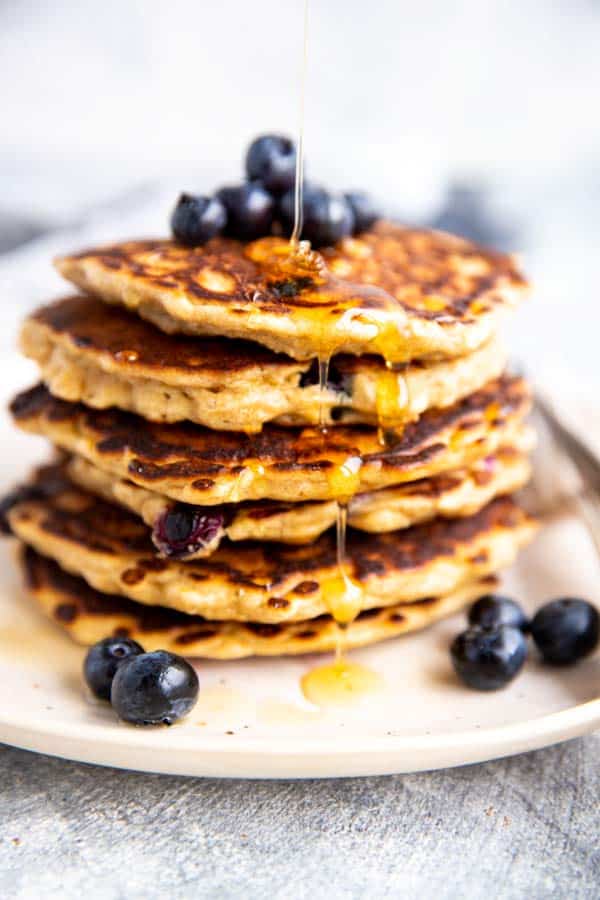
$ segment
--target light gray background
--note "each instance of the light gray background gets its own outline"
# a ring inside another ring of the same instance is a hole
[[[517,758],[443,773],[334,782],[264,783],[187,780],[101,770],[6,749],[1,752],[0,894],[11,898],[282,897],[593,898],[600,894],[598,736]],[[306,131],[310,176],[338,188],[357,186],[370,188],[386,209],[415,221],[430,221],[440,209],[449,183],[458,179],[482,186],[492,221],[517,227],[516,243],[537,286],[536,298],[518,317],[510,333],[515,351],[537,375],[543,371],[595,397],[598,382],[600,191],[600,3],[590,0],[487,2],[312,0]],[[238,177],[242,148],[261,129],[296,130],[302,3],[278,0],[208,3],[179,0],[0,0],[0,237],[43,233],[39,240],[0,258],[0,364],[15,369],[12,341],[22,312],[61,289],[47,262],[52,253],[92,240],[164,231],[169,207],[180,188],[207,190]]]

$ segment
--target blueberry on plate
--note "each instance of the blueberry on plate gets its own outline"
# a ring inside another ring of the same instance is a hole
[[[227,220],[226,235],[244,241],[251,241],[270,234],[274,215],[275,203],[271,194],[260,184],[251,182],[236,186],[223,187],[217,192],[217,196],[227,210]]]
[[[136,642],[130,639],[122,637],[110,637],[96,643],[88,650],[84,663],[84,675],[87,685],[95,696],[104,700],[110,700],[112,682],[118,668],[127,660],[144,652],[143,648]]]
[[[117,714],[122,720],[138,725],[170,725],[188,713],[193,707],[197,698],[199,687],[198,677],[193,667],[182,657],[163,650],[133,656],[118,668],[112,683],[111,702]]]
[[[531,623],[532,636],[545,662],[556,665],[568,665],[576,662],[593,651],[598,644],[600,627],[600,617],[596,608],[587,601],[574,598],[563,598],[552,601],[538,610]]]
[[[486,629],[476,626],[470,628],[458,635],[452,643],[450,651],[453,666],[460,679],[471,688],[487,691],[501,688],[508,684],[522,668],[527,655],[527,642],[522,630],[508,625],[502,625],[492,629]]]
[[[350,205],[344,196],[331,194],[324,189],[306,184],[303,196],[303,225],[300,237],[309,241],[316,247],[334,244],[353,233],[355,222],[354,214]],[[291,235],[294,223],[295,201],[294,191],[290,191],[282,197],[279,208],[281,220],[285,234]]]
[[[155,525],[153,532],[153,542],[165,557],[177,559],[183,559],[196,553],[200,550],[215,547],[222,534],[224,522],[224,517],[221,513],[204,508],[178,504],[168,510],[160,516]]]
[[[373,225],[381,216],[372,199],[367,193],[358,191],[344,193],[344,196],[351,208],[355,218],[354,233],[360,233],[371,228]]]
[[[174,237],[180,242],[190,246],[197,246],[202,244],[221,233],[225,227],[227,220],[227,214],[224,206],[219,199],[200,195],[194,195],[183,193],[179,198],[171,217],[171,227]]]
[[[246,156],[245,165],[248,178],[253,181],[258,181],[269,191],[275,194],[281,194],[294,185],[296,164],[296,150],[294,142],[285,136],[273,134],[267,134],[258,137],[251,143]]]
[[[515,601],[505,596],[494,594],[488,594],[478,599],[469,609],[468,620],[470,625],[486,628],[491,628],[503,625],[509,625],[526,631],[529,626],[529,621],[520,605]]]

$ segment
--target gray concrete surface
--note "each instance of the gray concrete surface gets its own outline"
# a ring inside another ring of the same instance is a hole
[[[66,762],[7,748],[0,749],[1,793],[0,894],[4,900],[39,898],[126,900],[157,898],[295,898],[420,898],[491,900],[513,898],[594,898],[600,896],[599,799],[600,734],[535,753],[458,770],[405,776],[302,782],[260,782],[190,779],[129,773]]]

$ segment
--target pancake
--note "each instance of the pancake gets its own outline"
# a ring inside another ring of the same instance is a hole
[[[43,379],[54,396],[98,408],[119,407],[153,421],[174,422],[187,420],[218,430],[257,432],[268,421],[286,425],[362,423],[393,425],[416,419],[425,409],[448,406],[502,374],[507,354],[497,341],[491,341],[467,356],[445,362],[408,364],[399,372],[389,372],[380,357],[336,356],[330,363],[327,389],[321,394],[317,368],[311,360],[297,361],[252,342],[213,338],[204,339],[167,335],[125,309],[112,308],[91,297],[69,297],[39,310],[27,319],[20,335],[23,352],[39,364]]]
[[[403,429],[389,433],[387,447],[380,446],[376,430],[367,426],[342,426],[325,431],[315,428],[291,430],[268,425],[257,435],[213,431],[190,423],[165,425],[150,422],[119,410],[98,411],[54,398],[41,384],[17,396],[10,407],[17,425],[28,431],[44,435],[61,448],[84,457],[100,469],[181,502],[203,506],[263,499],[297,502],[311,500],[348,499],[356,493],[380,489],[469,465],[511,441],[530,405],[529,391],[523,379],[506,376],[491,383],[445,410],[429,411]]]
[[[225,537],[232,541],[257,540],[302,544],[313,540],[337,522],[337,501],[284,504],[269,500],[211,507],[197,507],[178,504],[161,495],[140,487],[128,480],[115,478],[81,457],[72,457],[66,465],[66,474],[75,484],[108,501],[119,504],[138,515],[152,530],[153,542],[161,554],[169,558],[196,559],[209,557]],[[525,454],[532,446],[532,432],[525,428],[513,446],[500,448],[495,454],[475,463],[471,467],[420,481],[355,496],[348,505],[347,520],[350,526],[373,533],[393,531],[429,520],[439,515],[450,517],[471,515],[498,495],[516,492],[530,477],[530,465]],[[167,541],[168,524],[181,522],[175,543]]]
[[[502,312],[516,303],[527,286],[513,259],[442,232],[412,229],[380,221],[372,231],[344,240],[320,254],[303,249],[291,259],[289,243],[281,238],[264,238],[246,245],[218,237],[202,247],[189,248],[167,240],[132,241],[93,249],[55,260],[58,271],[84,291],[133,310],[167,332],[250,339],[297,359],[330,358],[334,353],[377,354],[394,363],[420,358],[445,358],[465,355],[492,338]]]
[[[298,547],[260,543],[223,544],[208,560],[182,562],[157,558],[147,527],[137,516],[79,489],[44,476],[42,472],[24,499],[14,498],[5,516],[12,533],[38,552],[55,560],[64,570],[81,577],[98,590],[154,606],[165,606],[207,618],[270,623],[306,620],[328,612],[327,599],[332,583],[339,582],[335,534],[329,531],[311,544]],[[362,588],[359,609],[367,609],[451,593],[467,582],[492,574],[512,561],[519,547],[530,539],[535,529],[534,523],[511,498],[496,499],[470,518],[439,520],[383,535],[369,535],[349,529],[347,537],[347,574]]]
[[[277,656],[329,651],[336,649],[337,627],[330,615],[323,615],[306,622],[275,624],[210,621],[198,616],[191,616],[163,607],[148,607],[116,595],[104,594],[92,588],[82,579],[67,573],[51,560],[38,554],[30,548],[22,548],[21,561],[28,592],[47,616],[80,644],[90,646],[109,636],[127,636],[137,641],[148,651],[162,649],[192,657],[219,659],[237,659],[250,656]],[[444,617],[450,615],[496,587],[495,578],[471,582],[446,597],[429,597],[415,603],[365,610],[345,630],[345,644],[348,649],[371,644],[423,628]]]

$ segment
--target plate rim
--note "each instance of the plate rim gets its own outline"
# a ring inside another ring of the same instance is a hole
[[[153,746],[148,740],[148,730],[129,725],[118,735],[101,723],[27,723],[24,716],[0,717],[0,740],[10,745],[68,760],[149,773],[232,778],[266,778],[349,777],[363,775],[399,774],[478,763],[537,749],[577,737],[600,728],[600,697],[570,707],[520,722],[448,733],[374,736],[358,743],[354,740],[346,746],[329,738],[303,738],[300,752],[294,745],[293,735],[285,739],[272,735],[268,740],[244,734],[242,746],[220,735],[189,735],[161,729],[161,735],[172,734],[176,738]]]

